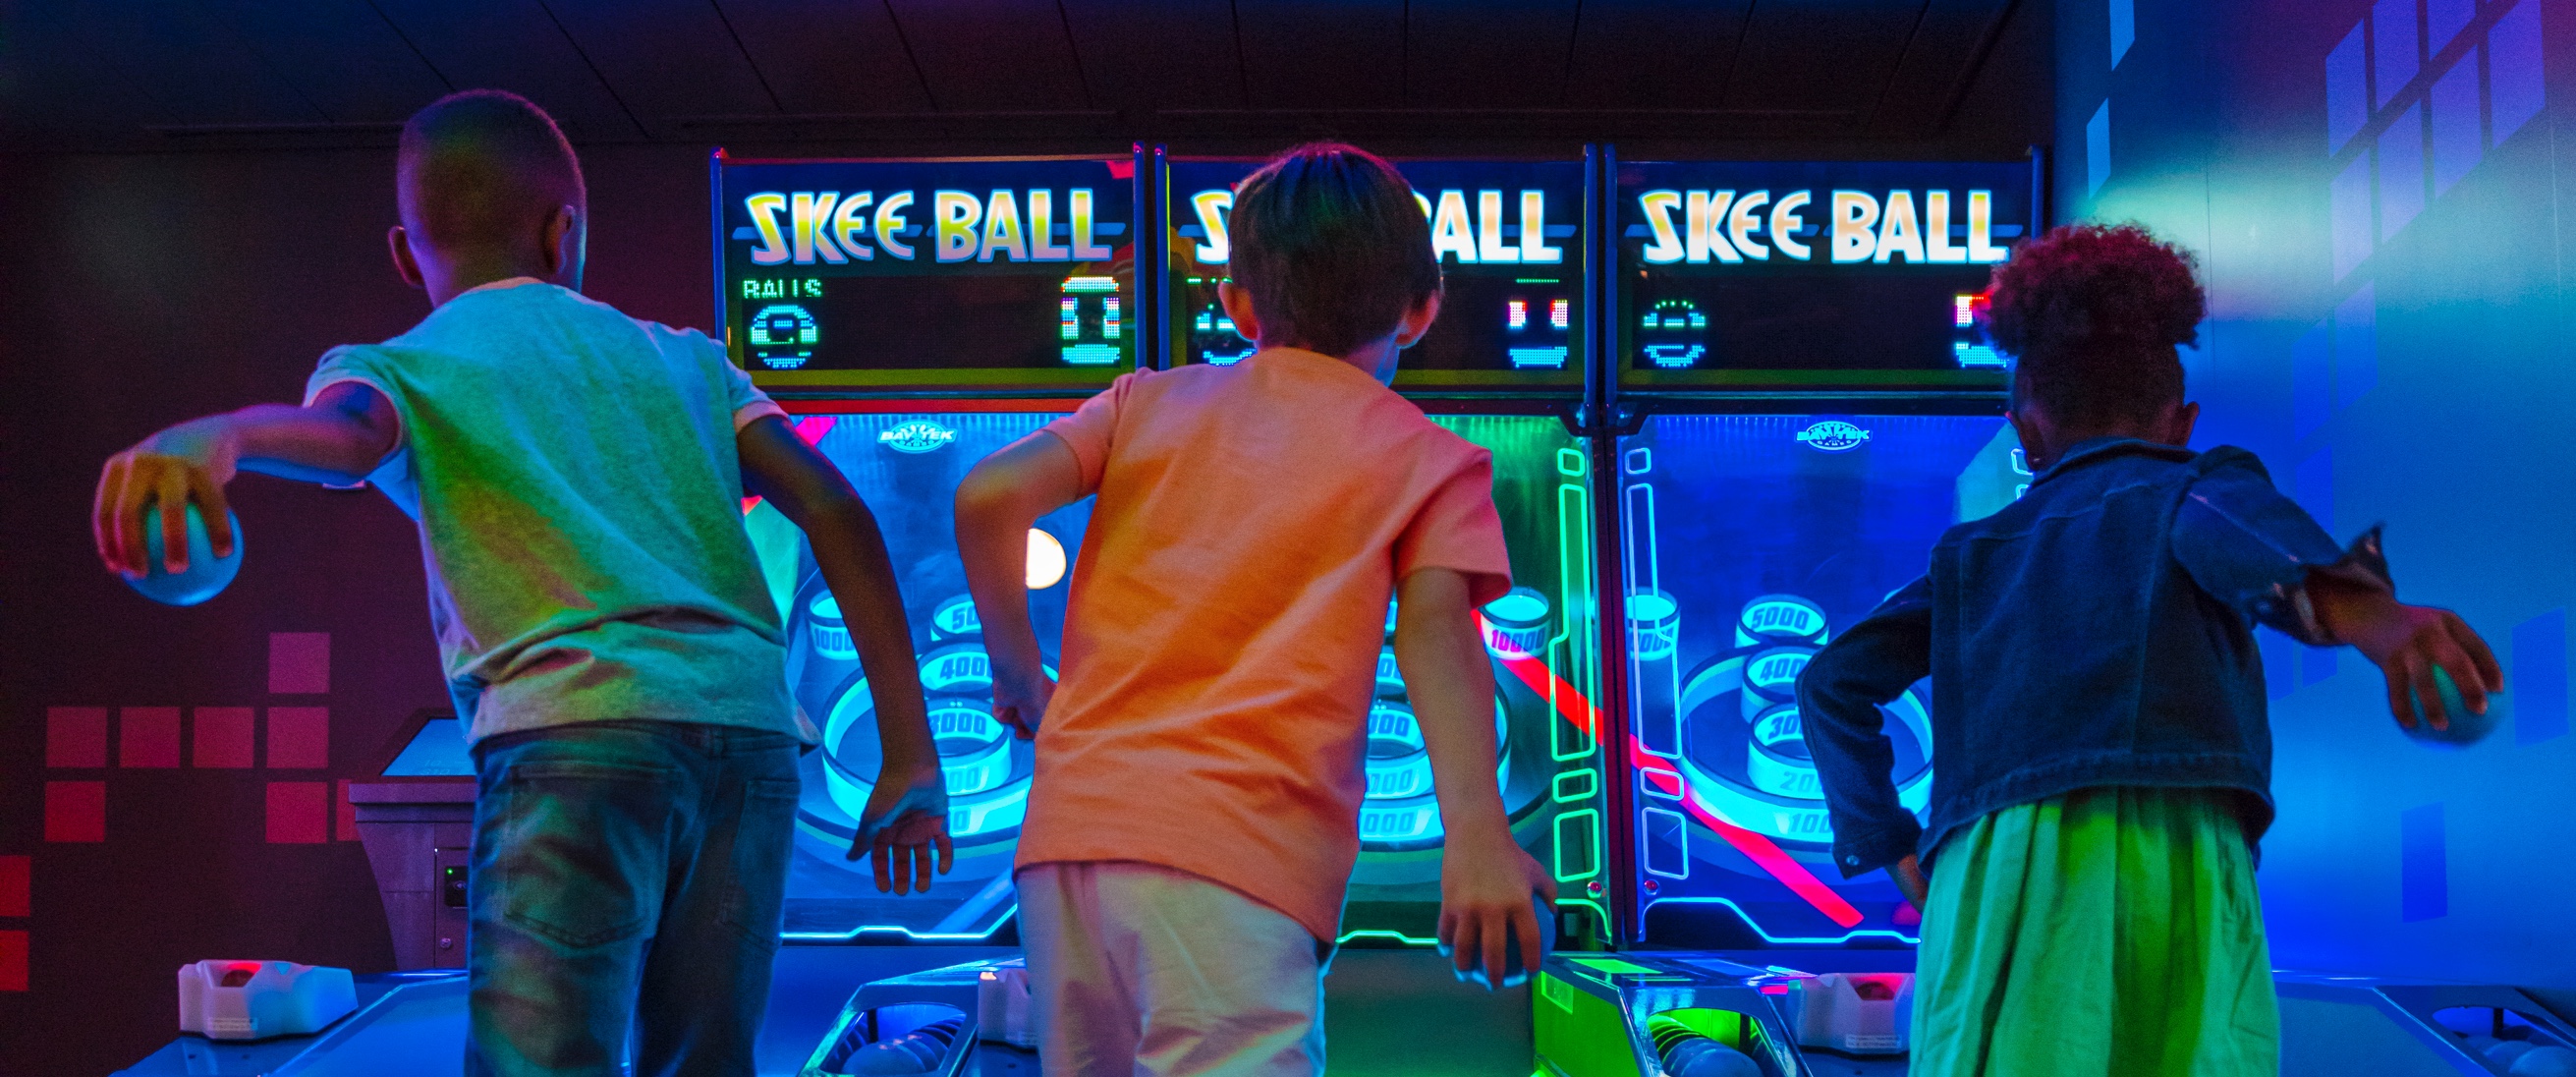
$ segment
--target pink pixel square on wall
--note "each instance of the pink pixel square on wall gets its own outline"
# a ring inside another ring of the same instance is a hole
[[[46,766],[54,768],[97,768],[107,766],[107,707],[49,707],[47,711]]]
[[[271,768],[320,769],[328,766],[328,731],[329,709],[324,707],[270,707],[268,713],[266,765]]]
[[[270,633],[269,672],[269,692],[276,694],[323,694],[329,692],[330,674],[329,667],[330,633],[294,632]]]

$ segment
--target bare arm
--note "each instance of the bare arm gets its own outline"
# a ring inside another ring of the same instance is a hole
[[[2503,689],[2503,671],[2486,642],[2452,611],[2400,603],[2387,591],[2321,572],[2309,574],[2305,586],[2320,623],[2338,640],[2354,646],[2383,671],[2389,709],[2402,727],[2415,725],[2413,698],[2436,729],[2447,729],[2450,720],[2431,675],[2436,668],[2448,672],[2472,714],[2485,714],[2488,694]]]
[[[1087,495],[1079,460],[1062,440],[1043,430],[1004,447],[977,463],[957,488],[955,511],[957,544],[993,668],[996,716],[1015,727],[1024,740],[1035,735],[1054,685],[1044,672],[1043,660],[1029,611],[1025,579],[1028,532],[1039,518]]]
[[[399,421],[390,401],[363,382],[342,382],[328,387],[308,406],[265,404],[174,425],[107,460],[94,500],[94,540],[106,568],[130,577],[145,575],[148,553],[142,518],[147,505],[198,503],[216,556],[230,556],[233,544],[224,487],[240,469],[309,481],[354,482],[373,470],[395,448]],[[166,569],[175,572],[186,569],[185,513],[162,512]]]
[[[1537,963],[1540,939],[1531,904],[1533,892],[1556,898],[1554,882],[1512,837],[1495,776],[1498,760],[1493,714],[1495,689],[1491,666],[1484,651],[1466,577],[1450,569],[1424,567],[1400,580],[1395,651],[1431,763],[1444,832],[1440,937],[1460,971],[1472,967],[1480,955],[1489,977],[1499,983],[1505,967],[1505,938],[1518,931],[1528,965]]]
[[[926,889],[931,885],[934,849],[938,873],[948,871],[953,850],[946,829],[944,785],[928,722],[918,667],[894,569],[873,514],[838,469],[775,415],[748,424],[736,435],[745,488],[769,501],[806,533],[827,586],[839,602],[871,692],[883,758],[876,786],[849,855],[871,854],[880,889]]]

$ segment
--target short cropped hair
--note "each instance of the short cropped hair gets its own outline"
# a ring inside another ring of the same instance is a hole
[[[2176,346],[2194,344],[2207,307],[2193,255],[2135,225],[2063,225],[2024,245],[1993,272],[1988,327],[1997,348],[2014,357],[2014,400],[2035,400],[2054,420],[2081,429],[2099,429],[2127,422],[2147,422],[2182,399],[2185,386]]]
[[[577,157],[553,120],[539,107],[518,95],[496,90],[471,90],[445,96],[412,115],[401,133],[398,154],[398,196],[406,223],[430,246],[447,251],[513,245],[535,235],[550,212],[563,205],[586,208],[586,189]]]
[[[1239,184],[1229,220],[1232,281],[1248,291],[1265,338],[1340,357],[1394,331],[1407,312],[1441,291],[1441,275],[1425,215],[1406,181],[1384,160],[1348,144],[1312,143],[1285,151]]]

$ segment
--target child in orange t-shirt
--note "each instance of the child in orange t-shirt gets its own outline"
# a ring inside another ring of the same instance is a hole
[[[1288,152],[1241,183],[1231,217],[1233,279],[1221,286],[1222,305],[1259,351],[1239,364],[1131,374],[1060,421],[980,462],[957,492],[958,540],[992,660],[997,714],[1036,738],[1037,770],[1016,862],[1022,925],[1049,1074],[1313,1074],[1323,1067],[1320,982],[1358,846],[1365,716],[1389,597],[1399,598],[1395,650],[1431,758],[1445,829],[1440,935],[1461,967],[1503,968],[1506,938],[1538,952],[1533,891],[1554,899],[1553,882],[1513,840],[1494,781],[1493,685],[1473,612],[1510,586],[1488,454],[1437,426],[1388,387],[1399,354],[1435,321],[1442,286],[1425,219],[1405,182],[1386,162],[1349,146],[1313,145]],[[1044,674],[1023,588],[1027,530],[1040,515],[1093,493],[1099,496],[1074,574],[1060,688]]]

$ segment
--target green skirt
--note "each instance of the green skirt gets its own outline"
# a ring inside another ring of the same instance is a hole
[[[1930,877],[1912,1019],[1911,1077],[2277,1077],[2279,1018],[2251,860],[2230,791],[2103,786],[1993,812],[1944,842]]]

